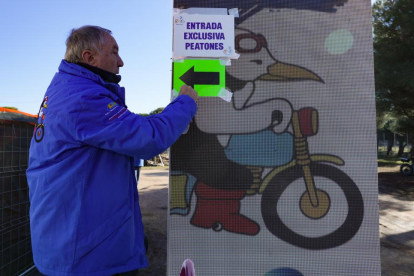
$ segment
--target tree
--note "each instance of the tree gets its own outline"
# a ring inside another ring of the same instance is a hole
[[[391,131],[394,135],[395,133],[395,138],[398,140],[399,148],[397,156],[402,156],[404,149],[407,145],[406,140],[406,134],[410,132],[410,128],[412,131],[413,127],[413,124],[408,120],[404,117],[398,117],[400,118],[395,118],[388,121],[387,125],[387,129]]]
[[[157,114],[162,113],[162,112],[164,109],[164,107],[160,107],[150,112],[149,115],[153,115]]]
[[[164,107],[160,107],[152,111],[148,114],[149,113],[139,113],[137,114],[145,117],[150,115],[154,115],[157,114],[162,113],[162,112],[164,109]]]
[[[390,130],[401,135],[407,133],[411,141],[414,141],[414,79],[413,75],[414,71],[414,0],[379,0],[373,7],[374,47],[375,77],[377,112],[377,123],[383,124],[385,117],[392,121],[390,124]],[[414,146],[411,151],[414,153]],[[402,154],[400,147],[399,154]]]

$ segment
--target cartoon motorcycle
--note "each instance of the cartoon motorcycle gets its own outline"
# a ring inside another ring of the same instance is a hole
[[[337,247],[349,241],[358,231],[362,223],[364,215],[364,206],[362,196],[357,186],[349,176],[333,165],[341,166],[345,164],[341,158],[332,155],[314,154],[309,154],[307,137],[316,135],[318,131],[318,113],[316,109],[307,107],[293,112],[291,122],[293,130],[293,136],[289,133],[283,133],[282,139],[293,138],[293,158],[289,157],[283,158],[285,163],[274,168],[261,180],[263,168],[254,163],[250,168],[255,178],[253,183],[247,194],[253,195],[257,193],[262,194],[261,203],[261,211],[263,220],[267,228],[272,234],[286,242],[305,249],[317,250]],[[278,204],[282,196],[292,183],[302,182],[304,193],[293,202],[299,205],[299,209],[305,217],[313,221],[320,221],[329,213],[332,201],[328,192],[318,187],[317,179],[322,179],[329,181],[330,185],[336,184],[345,196],[348,207],[346,218],[340,226],[330,233],[318,237],[301,234],[294,231],[283,220],[278,212]],[[171,173],[170,214],[189,215],[192,194],[197,182],[196,178],[191,175],[174,171]],[[226,154],[229,159],[234,159],[230,148]],[[220,221],[212,230],[221,231]],[[239,143],[244,149],[244,155],[246,155],[245,149],[249,147],[244,144]],[[283,151],[278,155],[284,155]]]
[[[289,243],[303,248],[312,249],[324,249],[336,247],[350,240],[357,232],[362,223],[364,206],[362,196],[357,186],[349,176],[340,170],[329,164],[338,165],[344,165],[344,161],[338,157],[330,155],[310,155],[308,148],[307,137],[317,134],[318,122],[318,114],[316,110],[311,108],[305,108],[293,113],[292,121],[294,138],[294,146],[296,158],[286,165],[273,169],[265,178],[260,188],[260,192],[262,196],[261,204],[262,216],[266,226],[272,234]],[[321,237],[306,237],[292,231],[289,227],[284,224],[276,210],[278,201],[283,193],[290,184],[299,179],[303,179],[306,190],[304,192],[298,202],[301,212],[307,217],[314,220],[322,219],[329,211],[331,204],[330,196],[324,190],[318,189],[314,177],[316,176],[328,179],[340,187],[345,196],[348,206],[348,213],[346,218],[342,225],[333,232]]]

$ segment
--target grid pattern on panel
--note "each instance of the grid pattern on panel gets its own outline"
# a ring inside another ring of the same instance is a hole
[[[173,21],[174,29],[186,27],[189,33],[200,34],[204,32],[203,24],[212,24],[221,20],[209,14],[225,14],[222,9],[238,8],[238,17],[234,18],[234,49],[240,56],[225,67],[225,86],[233,97],[200,97],[197,102],[199,108],[187,132],[171,146],[168,230],[168,275],[176,275],[187,258],[193,261],[197,275],[256,276],[287,275],[295,276],[330,275],[380,275],[380,249],[378,237],[378,194],[375,146],[375,119],[371,11],[369,2],[357,0],[274,0],[270,1],[232,0],[174,0],[175,13],[181,17]],[[210,55],[201,47],[208,40],[187,38],[174,31],[175,39],[201,46],[197,55],[189,51],[183,61],[174,60],[173,75],[181,75],[176,64]],[[182,84],[174,79],[175,91]],[[197,8],[220,8],[201,10]],[[188,16],[199,13],[199,17]],[[199,85],[193,87],[199,92]]]
[[[18,275],[33,265],[30,234],[29,205],[29,194],[26,175],[26,171],[28,164],[28,155],[30,142],[33,130],[33,125],[26,123],[8,121],[0,120],[0,226],[0,237],[1,241],[0,252],[1,263],[0,268],[0,275]]]

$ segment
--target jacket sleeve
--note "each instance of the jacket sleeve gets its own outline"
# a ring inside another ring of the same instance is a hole
[[[97,94],[89,98],[85,101],[77,119],[75,128],[77,140],[82,143],[93,146],[142,159],[149,159],[156,155],[161,153],[170,147],[180,136],[186,128],[196,113],[197,107],[195,101],[188,96],[182,95],[178,97],[166,107],[161,114],[145,117],[132,113],[125,107],[115,103],[109,96]]]

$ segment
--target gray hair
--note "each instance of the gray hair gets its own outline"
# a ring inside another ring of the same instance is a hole
[[[68,62],[75,63],[79,62],[83,62],[82,54],[84,50],[96,51],[100,53],[105,40],[105,36],[109,34],[110,35],[113,33],[109,30],[98,26],[87,25],[81,27],[77,29],[72,29],[69,36],[66,41],[66,51],[64,59]]]

